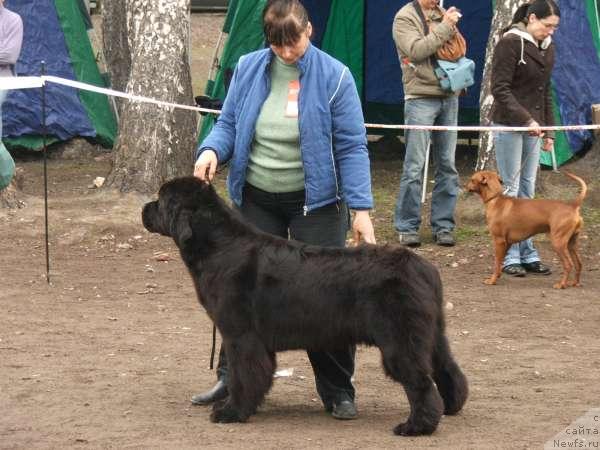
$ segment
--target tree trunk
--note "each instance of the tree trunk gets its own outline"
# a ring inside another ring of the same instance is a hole
[[[164,181],[173,177],[191,174],[193,166],[192,154],[196,139],[197,114],[192,111],[171,108],[145,103],[126,101],[123,105],[120,121],[119,138],[114,150],[113,168],[107,179],[106,185],[118,189],[123,192],[134,191],[145,193],[155,193]],[[189,18],[187,14],[190,0],[128,0],[126,5],[129,43],[131,51],[131,71],[126,88],[127,92],[169,102],[192,105],[192,88],[187,53]]]
[[[493,102],[493,97],[491,91],[491,69],[493,56],[495,47],[501,36],[502,30],[509,25],[516,10],[523,2],[523,0],[496,0],[496,5],[494,14],[492,20],[486,51],[480,97],[480,125],[485,126],[491,125],[491,110]],[[476,170],[496,170],[496,162],[493,150],[493,140],[491,132],[480,132],[478,156]]]
[[[128,80],[131,68],[131,58],[127,32],[128,30],[125,0],[103,0],[102,7],[102,41],[104,58],[110,78],[112,88],[119,91],[124,91],[127,85]],[[118,108],[120,114],[124,100],[116,98]]]

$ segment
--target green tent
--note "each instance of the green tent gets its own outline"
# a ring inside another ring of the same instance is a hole
[[[87,83],[101,87],[107,87],[106,78],[100,73],[88,33],[91,22],[82,0],[5,0],[5,6],[21,15],[24,25],[24,40],[21,53],[15,68],[18,76],[37,76],[41,74],[42,61],[45,62],[46,74]],[[92,139],[106,147],[112,147],[117,131],[117,123],[109,98],[104,95],[46,82],[46,130],[49,137],[48,142],[62,141],[78,136]],[[41,95],[38,89],[11,90],[3,109],[3,125],[4,142],[10,147],[37,149],[42,147]]]

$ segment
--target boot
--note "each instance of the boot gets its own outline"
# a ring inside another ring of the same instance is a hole
[[[215,385],[209,390],[203,393],[195,395],[191,398],[191,403],[195,405],[207,405],[223,399],[227,397],[228,393],[227,386],[223,380],[219,379]]]

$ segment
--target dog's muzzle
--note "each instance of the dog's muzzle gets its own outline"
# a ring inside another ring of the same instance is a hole
[[[157,201],[153,201],[145,204],[142,211],[142,222],[144,226],[148,231],[153,232],[159,232],[156,226],[156,222],[158,211],[158,205]]]

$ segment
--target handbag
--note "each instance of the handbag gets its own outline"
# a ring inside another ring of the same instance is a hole
[[[465,57],[461,57],[458,61],[453,62],[440,59],[436,61],[438,65],[433,69],[439,81],[442,89],[449,92],[454,92],[461,91],[471,86],[475,83],[474,77],[475,65],[474,61]]]
[[[451,39],[447,41],[437,50],[436,55],[438,60],[451,61],[455,62],[462,58],[466,56],[466,41],[463,36],[458,29],[455,29],[455,34]]]
[[[456,28],[455,36],[448,41],[437,51],[435,56],[431,55],[432,64],[434,68],[434,72],[440,83],[440,87],[447,92],[457,92],[466,89],[474,84],[475,62],[470,59],[465,57],[466,51],[466,42],[464,38]],[[423,12],[417,0],[412,3],[421,20],[424,28],[425,36],[430,32],[429,28]]]

